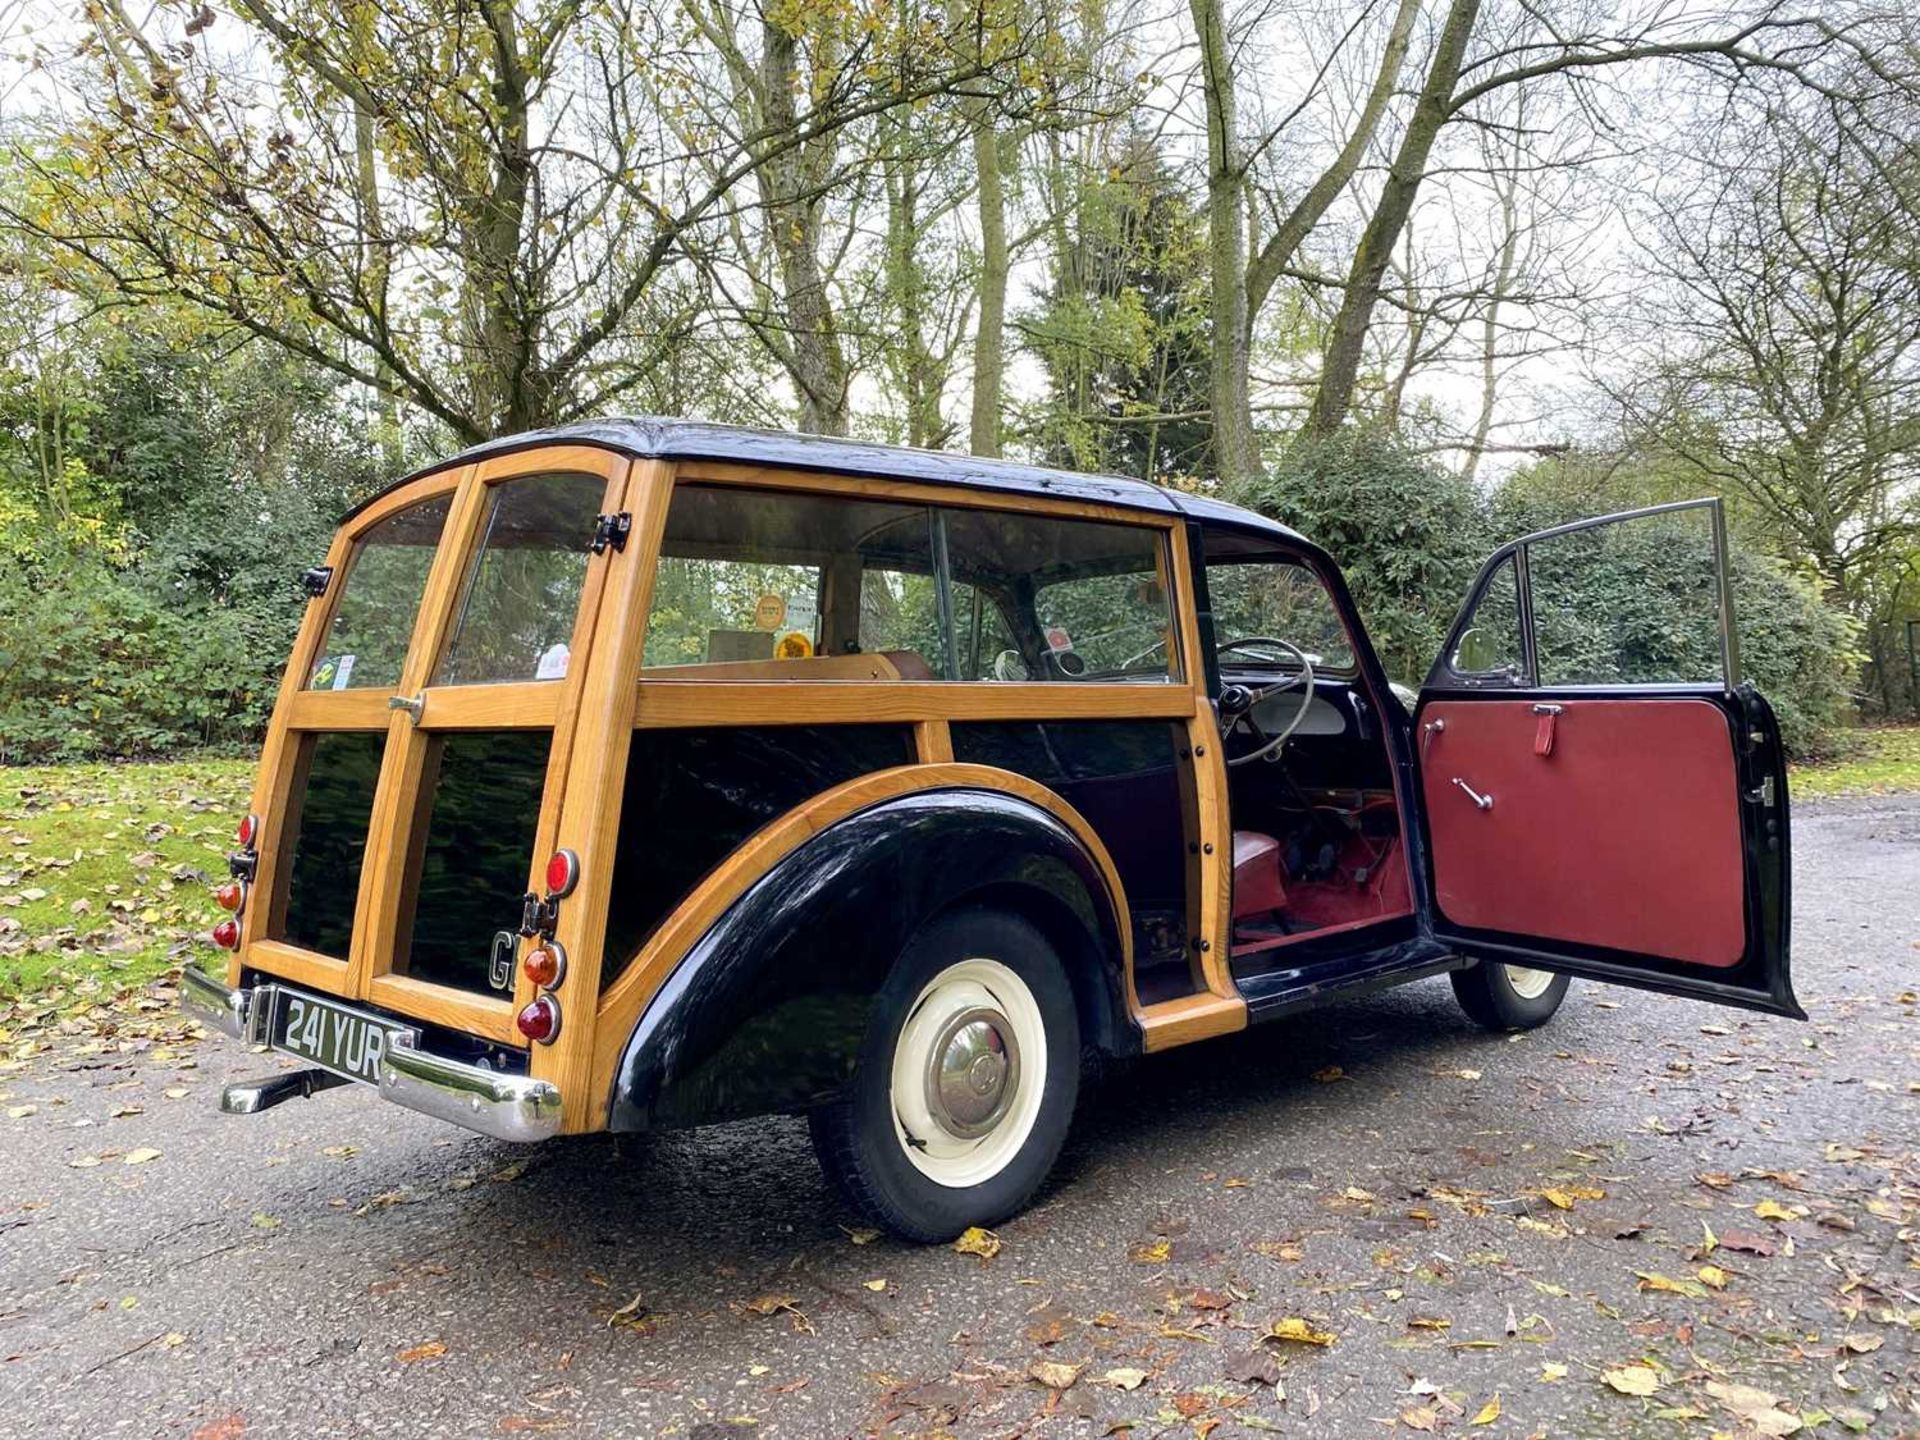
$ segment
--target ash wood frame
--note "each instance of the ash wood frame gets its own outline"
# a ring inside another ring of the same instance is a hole
[[[581,857],[580,888],[561,903],[556,934],[570,961],[557,993],[564,1021],[554,1044],[530,1046],[529,1071],[559,1088],[568,1133],[605,1126],[614,1066],[647,1001],[722,908],[823,824],[887,796],[965,783],[1023,796],[1057,816],[1086,843],[1105,874],[1122,921],[1125,1000],[1152,1051],[1245,1027],[1248,1013],[1228,971],[1231,841],[1219,734],[1205,687],[1191,560],[1180,519],[1099,504],[733,464],[632,460],[604,447],[568,445],[530,449],[432,473],[379,498],[336,535],[325,558],[339,578],[324,601],[307,607],[277,699],[250,803],[263,822],[258,874],[227,980],[251,969],[517,1047],[513,1013],[534,991],[518,971],[512,1000],[486,998],[393,972],[405,882],[421,836],[420,805],[426,749],[435,734],[476,729],[551,729],[553,737],[527,888],[539,890],[544,857],[563,846]],[[895,679],[703,679],[641,669],[658,552],[674,484],[682,480],[1096,520],[1158,531],[1162,582],[1173,609],[1166,682],[905,682]],[[624,775],[635,728],[881,721],[912,725],[918,763],[849,781],[772,822],[743,844],[678,906],[604,996],[599,978]],[[949,724],[958,720],[1160,719],[1183,728],[1181,787],[1193,860],[1189,886],[1196,994],[1145,1007],[1137,999],[1125,890],[1098,834],[1059,794],[1011,771],[954,763]],[[605,509],[632,513],[627,547],[592,558],[581,595],[569,674],[564,681],[430,687],[479,543],[489,486],[520,476],[561,471],[596,473],[606,480]],[[265,937],[262,925],[283,885],[276,821],[286,813],[305,735],[332,731],[385,732],[387,744],[373,805],[348,957],[330,957]],[[378,522],[441,493],[453,497],[396,688],[328,692],[303,688],[349,578],[355,546]],[[421,720],[388,706],[396,694],[423,698]]]

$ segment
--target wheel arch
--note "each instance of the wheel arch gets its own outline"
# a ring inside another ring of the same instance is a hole
[[[838,1098],[851,1074],[873,1001],[894,962],[921,927],[957,909],[994,905],[1019,914],[1040,929],[1063,959],[1089,1043],[1117,1054],[1138,1052],[1141,1038],[1128,1006],[1127,966],[1131,963],[1130,918],[1112,863],[1085,820],[1034,782],[986,767],[946,766],[926,783],[811,827],[722,909],[673,964],[629,1026],[598,1037],[618,1052],[608,1079],[608,1129],[635,1130],[807,1108]],[[959,785],[950,771],[978,771]]]

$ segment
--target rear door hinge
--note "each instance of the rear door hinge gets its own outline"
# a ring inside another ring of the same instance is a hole
[[[632,517],[629,511],[597,515],[591,547],[591,553],[600,554],[610,547],[617,552],[623,551],[632,527]]]

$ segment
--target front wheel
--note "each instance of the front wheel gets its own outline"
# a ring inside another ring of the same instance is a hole
[[[1543,1024],[1555,1014],[1568,991],[1569,977],[1554,972],[1487,961],[1483,961],[1468,968],[1452,972],[1450,978],[1457,999],[1470,1018],[1485,1028],[1499,1032],[1530,1029]]]
[[[944,1242],[971,1226],[992,1224],[1021,1209],[1050,1171],[1068,1131],[1079,1087],[1079,1025],[1071,984],[1045,936],[1017,915],[969,910],[936,920],[915,940],[881,989],[846,1099],[811,1113],[812,1139],[827,1176],[852,1207],[907,1239]]]

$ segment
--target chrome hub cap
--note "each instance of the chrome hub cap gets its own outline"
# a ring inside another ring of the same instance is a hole
[[[1525,1000],[1532,1000],[1541,997],[1553,983],[1556,974],[1550,971],[1505,964],[1504,969],[1509,984],[1518,997]]]
[[[933,977],[915,1000],[896,1037],[891,1066],[890,1088],[896,1137],[907,1160],[926,1177],[943,1186],[965,1188],[983,1183],[1007,1168],[1032,1133],[1046,1087],[1048,1061],[1045,1024],[1033,992],[1017,973],[998,961],[983,957],[957,961]]]
[[[1005,1116],[1018,1084],[1019,1054],[1009,1021],[995,1009],[971,1009],[949,1022],[935,1043],[927,1077],[927,1104],[934,1119],[953,1136],[971,1139],[986,1134]]]

